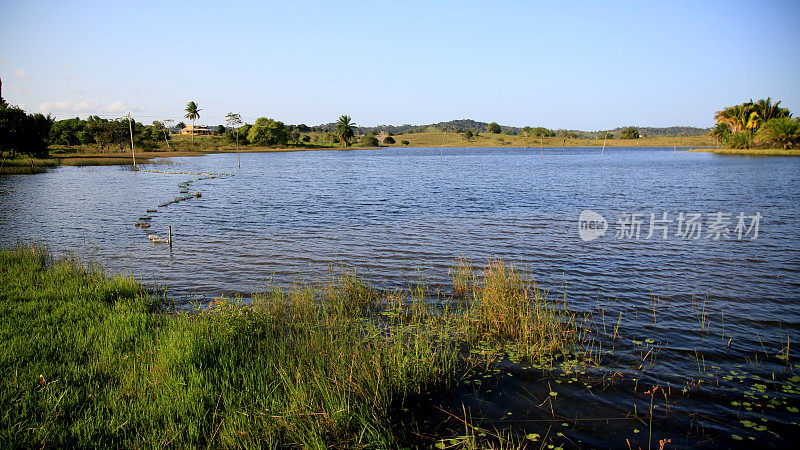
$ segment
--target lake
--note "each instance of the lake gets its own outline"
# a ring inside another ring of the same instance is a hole
[[[404,288],[423,281],[448,293],[452,286],[447,270],[462,255],[479,265],[498,257],[535,275],[540,285],[578,312],[601,314],[609,327],[621,320],[623,338],[616,340],[602,370],[624,374],[622,379],[601,385],[589,400],[585,390],[565,386],[559,402],[564,417],[577,416],[588,407],[607,418],[650,403],[638,383],[671,387],[671,397],[660,399],[673,415],[656,425],[660,433],[686,445],[731,445],[764,435],[768,445],[782,446],[798,435],[800,386],[792,349],[786,362],[775,356],[800,340],[800,158],[776,157],[734,157],[661,148],[586,148],[552,149],[502,148],[396,148],[373,150],[244,153],[237,169],[235,153],[158,160],[139,168],[162,172],[231,174],[192,182],[187,189],[203,196],[157,207],[181,195],[179,184],[202,175],[135,172],[123,167],[62,167],[45,174],[0,177],[0,245],[32,240],[97,261],[112,270],[130,272],[140,281],[168,286],[172,295],[186,302],[265,289],[268,284],[287,284],[325,278],[332,266],[352,267],[380,289]],[[544,413],[524,399],[542,389],[541,378],[511,364],[507,368],[517,379],[498,379],[493,393],[473,397],[463,391],[433,398],[432,402],[464,402],[499,427],[511,424],[528,432],[542,432],[552,425],[535,421]],[[575,421],[568,436],[585,444],[605,446],[607,423]],[[579,230],[579,215],[589,209],[607,221],[605,234],[589,241]],[[173,227],[174,245],[151,244],[146,234],[166,236],[168,224]],[[641,435],[628,424],[616,424],[632,442],[647,444]],[[658,359],[638,369],[648,349],[657,349]],[[140,216],[153,217],[147,231],[134,226]],[[715,390],[692,390],[698,378]],[[751,387],[775,376],[778,380],[764,389]],[[442,423],[435,409],[429,409],[430,423]],[[764,431],[740,422],[763,423]],[[757,402],[741,392],[756,392]]]

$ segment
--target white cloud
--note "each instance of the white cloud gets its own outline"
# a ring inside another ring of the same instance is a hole
[[[60,101],[56,102],[45,102],[39,105],[39,112],[46,113],[59,113],[68,112],[70,104],[68,101]]]
[[[26,89],[23,88],[17,85],[11,85],[9,88],[11,92],[13,92],[19,94],[30,94],[31,92],[30,90]]]
[[[116,101],[103,107],[99,100],[80,100],[75,102],[63,101],[41,103],[38,110],[43,113],[66,114],[78,113],[87,114],[112,113],[123,113],[129,111],[145,111],[147,107],[133,107],[122,101]]]
[[[77,112],[82,112],[93,113],[97,111],[100,103],[96,100],[83,100],[71,106],[71,110]]]
[[[121,112],[129,110],[129,109],[126,103],[121,101],[117,101],[105,107],[103,110],[109,112]]]
[[[16,78],[23,79],[29,79],[32,77],[23,69],[18,69],[13,72],[13,74]]]

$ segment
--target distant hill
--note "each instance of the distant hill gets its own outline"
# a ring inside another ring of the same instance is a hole
[[[471,119],[460,119],[424,125],[413,125],[409,124],[397,125],[381,125],[370,127],[355,127],[356,134],[362,134],[386,132],[396,134],[416,133],[430,130],[464,132],[468,130],[474,132],[482,133],[487,132],[488,123],[476,121]],[[708,134],[711,129],[686,126],[673,126],[671,127],[636,127],[643,136],[699,136]],[[583,138],[598,138],[604,130],[595,131],[567,130],[569,132],[574,133]],[[329,123],[310,127],[311,131],[331,132],[335,129],[336,123]],[[514,135],[522,133],[522,127],[505,126],[501,125],[503,133]],[[616,137],[624,127],[618,127],[608,131]]]

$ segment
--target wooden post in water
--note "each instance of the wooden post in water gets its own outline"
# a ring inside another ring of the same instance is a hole
[[[604,137],[603,148],[601,152],[601,158],[604,154],[604,150],[606,146],[606,145],[607,131]]]
[[[170,248],[171,251],[172,247],[172,229],[171,225],[169,226],[168,227],[168,241]]]
[[[440,147],[440,161],[443,161],[443,148],[445,140],[445,136],[446,130],[443,130],[443,136],[442,143]]]
[[[133,161],[133,166],[134,172],[136,169],[135,152],[132,131],[132,127],[131,114],[129,111],[128,115],[129,125],[130,134],[131,146]]]

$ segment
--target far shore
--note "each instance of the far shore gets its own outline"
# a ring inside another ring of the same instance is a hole
[[[468,140],[456,133],[434,132],[425,132],[395,136],[397,141],[409,141],[408,145],[398,144],[369,147],[357,144],[347,147],[310,143],[286,147],[242,146],[237,150],[236,146],[220,136],[196,136],[194,141],[184,136],[179,136],[172,139],[169,146],[162,144],[162,148],[135,150],[137,164],[146,164],[157,158],[185,157],[221,153],[252,153],[327,150],[351,150],[434,147],[449,148],[490,147],[507,148],[530,148],[621,147],[641,148],[664,147],[674,147],[695,152],[710,152],[729,155],[800,156],[800,150],[762,149],[731,149],[714,147],[708,136],[651,137],[636,139],[611,139],[607,140],[548,138],[500,135],[485,133]],[[40,173],[57,166],[83,166],[132,165],[133,155],[130,150],[116,151],[109,149],[101,151],[97,145],[76,146],[50,146],[50,157],[43,159],[31,158],[24,156],[6,160],[0,170],[0,174],[23,174]]]

